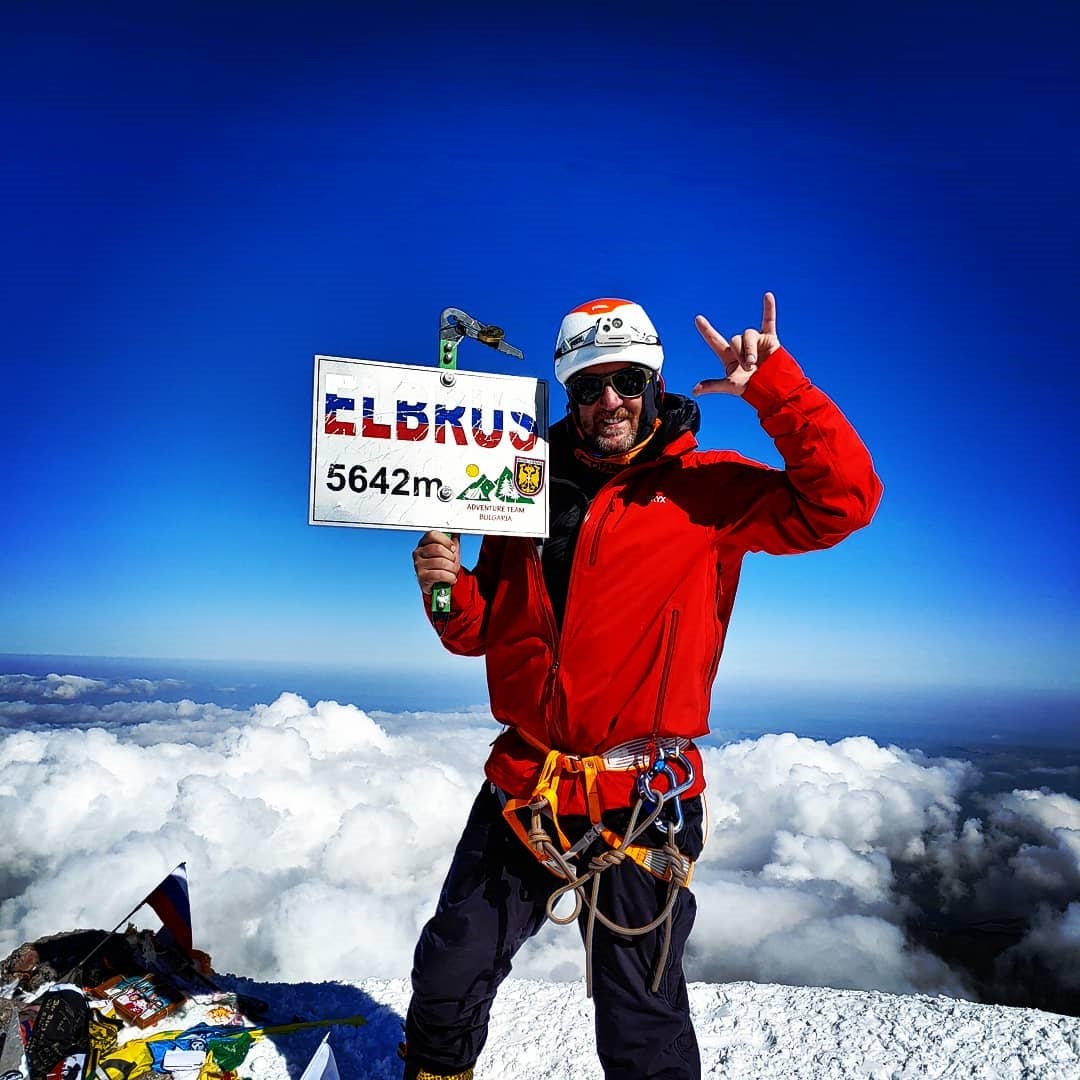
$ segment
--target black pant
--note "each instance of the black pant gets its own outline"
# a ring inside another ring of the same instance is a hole
[[[442,890],[435,913],[422,932],[416,948],[412,976],[413,995],[406,1019],[407,1062],[438,1074],[451,1074],[475,1064],[486,1041],[490,1008],[499,984],[509,974],[516,951],[544,925],[546,900],[562,881],[542,866],[506,825],[498,796],[486,783],[475,801]],[[670,953],[657,994],[650,989],[664,934],[663,926],[640,938],[615,934],[598,923],[594,932],[592,969],[597,1049],[607,1080],[697,1080],[701,1071],[682,966],[683,949],[695,918],[696,904],[690,889],[680,889],[674,912]],[[652,921],[662,909],[669,887],[628,860],[601,873],[599,911],[623,926],[636,927]],[[701,800],[684,802],[685,826],[676,836],[681,850],[696,859],[702,847]],[[572,842],[589,827],[587,819],[564,818],[562,824]],[[604,818],[621,835],[627,814]],[[607,846],[600,843],[577,862],[584,867],[591,855]],[[654,830],[655,839],[639,839],[660,846],[664,839]],[[585,912],[578,923],[584,931]]]

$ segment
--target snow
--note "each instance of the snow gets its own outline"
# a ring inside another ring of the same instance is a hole
[[[962,1080],[1074,1080],[1080,1076],[1080,1019],[1028,1009],[976,1004],[941,996],[909,995],[735,982],[727,984],[691,983],[690,1001],[702,1056],[702,1075],[733,1080],[801,1080],[947,1078]],[[502,986],[493,1009],[490,1039],[476,1071],[477,1080],[592,1080],[603,1076],[593,1046],[591,1001],[586,1000],[583,981],[568,984],[511,978]],[[409,996],[407,980],[371,980],[351,984],[335,983],[268,986],[237,980],[237,987],[255,991],[271,1002],[275,1013],[327,1018],[363,1013],[367,1026],[333,1028],[328,1039],[343,1078],[355,1080],[385,1080],[402,1075],[396,1049]],[[323,1034],[304,1033],[304,1052],[288,1044],[303,1037],[294,1035],[256,1043],[242,1069],[255,1080],[284,1080],[297,1077]]]

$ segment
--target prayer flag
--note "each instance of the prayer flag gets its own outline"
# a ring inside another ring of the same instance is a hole
[[[301,1080],[340,1080],[340,1076],[332,1050],[328,1042],[329,1034],[327,1034],[319,1045],[301,1077]]]

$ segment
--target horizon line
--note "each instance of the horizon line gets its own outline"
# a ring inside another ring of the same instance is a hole
[[[1042,695],[1066,700],[1074,698],[1080,701],[1080,685],[1035,685],[1030,683],[962,681],[871,681],[823,676],[819,677],[793,676],[785,678],[757,673],[723,673],[713,688],[713,693],[752,687],[759,690],[763,684],[774,691],[788,688],[828,692],[869,690],[886,693],[937,693],[947,695],[966,693]],[[433,672],[415,667],[390,669],[384,663],[375,669],[353,660],[253,658],[240,657],[220,658],[173,656],[141,656],[122,654],[67,653],[45,652],[41,653],[0,651],[0,663],[24,659],[40,661],[87,661],[94,662],[204,665],[221,667],[254,666],[283,670],[296,669],[345,674],[400,677],[404,675],[433,677],[452,680],[476,675],[465,666],[460,673],[441,666]],[[475,661],[481,658],[464,658]]]

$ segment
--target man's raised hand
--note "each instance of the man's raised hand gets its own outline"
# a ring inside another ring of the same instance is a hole
[[[763,300],[763,309],[760,331],[749,328],[727,340],[701,314],[696,317],[695,324],[705,341],[725,366],[726,378],[701,380],[693,389],[694,396],[713,393],[742,396],[748,382],[760,363],[781,346],[776,331],[776,301],[773,293],[765,292]]]

